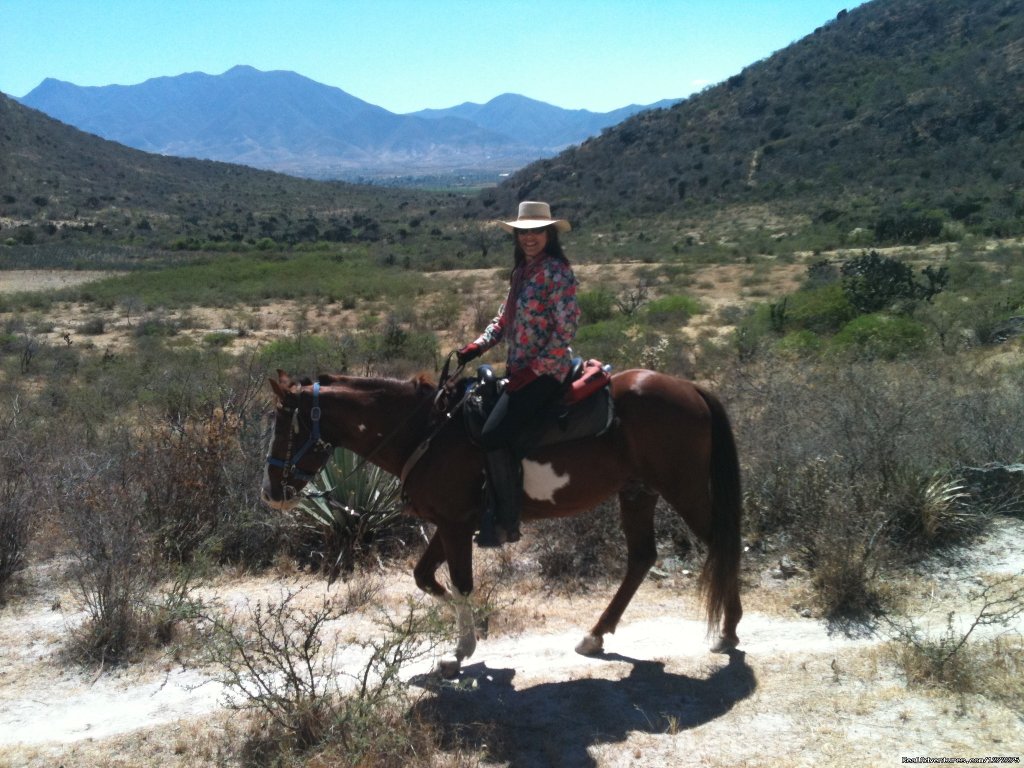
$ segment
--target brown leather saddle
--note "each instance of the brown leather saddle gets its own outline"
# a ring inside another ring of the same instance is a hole
[[[520,441],[522,453],[533,448],[601,435],[611,427],[615,418],[611,387],[610,367],[595,360],[582,361],[577,358],[563,388],[562,395],[525,427]],[[484,424],[501,394],[506,380],[497,378],[491,366],[485,364],[478,367],[476,377],[466,380],[466,391],[463,406],[465,424],[472,442],[478,445]]]

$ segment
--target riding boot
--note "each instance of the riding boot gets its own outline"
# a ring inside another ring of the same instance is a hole
[[[476,538],[476,542],[480,547],[491,548],[518,541],[521,537],[519,523],[522,498],[521,463],[512,451],[505,449],[489,450],[486,455],[487,480],[485,497],[486,501],[482,516],[480,531]]]

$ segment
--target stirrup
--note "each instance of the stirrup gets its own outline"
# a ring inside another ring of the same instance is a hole
[[[494,525],[481,530],[474,538],[475,543],[481,548],[499,548],[508,543],[515,543],[521,539],[521,534],[519,530],[509,531],[499,525]]]
[[[480,548],[499,548],[507,543],[513,543],[521,540],[521,534],[517,526],[511,530],[497,523],[496,519],[497,515],[493,509],[486,509],[482,515],[480,530],[474,537],[474,541]]]

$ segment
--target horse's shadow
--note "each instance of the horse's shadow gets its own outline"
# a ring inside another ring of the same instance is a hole
[[[667,733],[699,726],[721,716],[756,690],[756,679],[742,652],[732,651],[728,662],[703,680],[666,672],[662,662],[637,660],[615,654],[605,654],[601,659],[632,664],[631,674],[620,680],[592,678],[540,684],[519,690],[513,688],[514,669],[488,669],[482,662],[464,668],[456,684],[431,687],[434,693],[414,704],[412,715],[433,724],[442,734],[442,748],[448,750],[463,748],[486,751],[490,759],[508,763],[511,768],[556,765],[572,768],[598,765],[586,750],[593,745],[623,742],[631,732]],[[412,682],[426,685],[425,677]]]

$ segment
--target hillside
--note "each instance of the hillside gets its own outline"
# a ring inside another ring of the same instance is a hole
[[[72,128],[0,94],[0,237],[24,244],[47,240],[87,237],[107,242],[168,244],[197,238],[209,242],[251,242],[264,236],[284,243],[315,239],[341,240],[379,237],[380,218],[394,215],[400,202],[436,206],[439,196],[404,191],[400,194],[341,182],[317,182],[226,163],[161,156],[138,151]]]
[[[576,148],[523,169],[482,200],[485,207],[506,211],[517,198],[548,199],[573,220],[595,222],[634,216],[696,218],[706,211],[766,204],[782,214],[845,234],[858,227],[875,232],[881,241],[938,236],[944,223],[997,235],[1024,231],[1024,5],[1008,0],[875,0],[837,17],[802,40],[676,106],[637,115]]]

